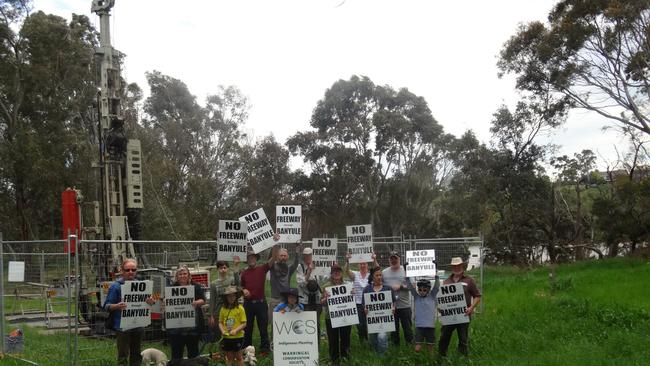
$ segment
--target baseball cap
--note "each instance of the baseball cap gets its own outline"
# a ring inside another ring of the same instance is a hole
[[[308,247],[307,247],[303,249],[302,254],[305,255],[311,255],[313,252],[312,248]]]

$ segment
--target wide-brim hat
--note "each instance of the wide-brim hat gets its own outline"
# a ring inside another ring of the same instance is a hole
[[[305,255],[312,255],[313,253],[313,249],[309,247],[307,247],[303,249],[302,254]]]
[[[395,257],[401,258],[401,256],[399,252],[397,251],[391,251],[389,254],[389,258],[394,256]]]
[[[461,265],[465,263],[461,257],[452,257],[450,265],[454,266],[457,265]]]
[[[223,295],[224,296],[226,296],[232,294],[238,294],[239,291],[238,291],[237,287],[233,286],[229,286],[224,290]]]
[[[257,259],[258,260],[260,259],[260,255],[251,250],[249,250],[248,252],[247,250],[246,258],[248,258],[250,256],[255,256]]]

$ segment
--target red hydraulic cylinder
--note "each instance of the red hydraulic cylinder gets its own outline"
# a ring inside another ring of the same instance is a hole
[[[80,208],[77,199],[77,191],[68,187],[62,194],[62,212],[63,234],[63,239],[67,240],[68,235],[68,234],[77,235],[80,233]],[[68,249],[72,254],[76,253],[76,240],[73,239],[70,243],[70,248],[68,248],[68,242],[66,241],[63,252],[68,253]]]

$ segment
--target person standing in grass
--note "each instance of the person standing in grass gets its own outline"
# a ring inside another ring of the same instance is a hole
[[[220,338],[221,334],[217,322],[221,305],[222,307],[223,296],[225,289],[232,286],[238,287],[240,283],[240,275],[239,270],[240,258],[234,255],[233,260],[234,268],[232,272],[229,269],[228,262],[224,261],[217,261],[217,277],[210,285],[209,324],[211,332],[216,333],[212,336],[215,340]]]
[[[107,296],[103,305],[103,309],[109,313],[108,317],[112,317],[113,327],[116,332],[116,340],[119,366],[140,366],[141,362],[141,343],[144,332],[144,328],[137,328],[125,330],[121,330],[121,314],[123,310],[127,309],[127,303],[122,301],[121,286],[127,281],[134,281],[136,276],[137,268],[137,261],[134,259],[125,259],[121,266],[121,276],[114,282],[110,286]],[[155,301],[151,296],[145,300],[147,304],[152,305]]]
[[[439,283],[439,277],[436,275],[434,280],[435,284],[432,290],[431,281],[427,279],[421,279],[417,281],[417,291],[413,286],[411,281],[407,279],[407,285],[414,298],[416,335],[415,336],[415,352],[420,352],[423,344],[427,345],[432,352],[435,344],[435,316],[437,309],[437,300],[436,298],[440,284]]]
[[[358,337],[361,342],[367,341],[368,337],[366,319],[364,309],[362,304],[363,296],[363,291],[366,287],[368,285],[370,276],[368,262],[363,262],[359,263],[359,271],[351,271],[349,262],[351,254],[347,252],[346,259],[347,257],[346,263],[344,268],[344,272],[353,282],[355,294],[354,293],[359,319],[359,323],[357,326]],[[373,262],[373,266],[378,268],[379,266],[374,251],[372,255]]]
[[[199,356],[199,340],[204,327],[204,320],[202,308],[206,300],[203,288],[198,284],[191,281],[190,271],[187,266],[180,266],[175,273],[176,282],[172,286],[194,286],[194,300],[191,305],[195,308],[195,327],[189,328],[171,329],[167,330],[170,339],[171,353],[171,360],[179,360],[183,358],[183,353],[185,346],[187,349],[187,357],[191,359]]]
[[[471,318],[477,305],[481,302],[481,294],[474,279],[464,273],[466,263],[459,257],[453,257],[450,264],[451,265],[452,275],[443,282],[444,285],[459,283],[463,284],[464,293],[467,304],[467,308],[465,314]],[[454,330],[457,330],[458,336],[458,352],[468,357],[469,339],[469,323],[461,323],[463,324],[443,325],[441,331],[441,335],[439,345],[439,352],[442,357],[446,356],[447,350]]]
[[[326,328],[328,338],[330,359],[333,365],[339,365],[341,361],[347,359],[349,354],[351,327],[350,325],[336,328],[332,327],[327,299],[331,296],[325,289],[332,286],[338,286],[343,284],[342,269],[336,262],[331,267],[330,279],[323,287],[323,296],[321,299],[321,303],[325,306]]]
[[[367,287],[364,289],[363,294],[375,292],[390,291],[393,303],[392,310],[395,314],[395,296],[390,287],[389,287],[383,283],[381,268],[377,266],[371,270],[370,275],[371,280]],[[369,335],[369,341],[374,350],[379,354],[383,354],[387,351],[388,345],[388,332],[381,333],[374,333]],[[364,308],[364,312],[367,316],[368,311],[365,307],[365,296],[363,296],[362,304]]]
[[[242,366],[244,365],[242,354],[244,335],[244,330],[246,326],[247,320],[245,311],[242,305],[238,303],[239,292],[235,286],[229,286],[223,293],[223,302],[219,312],[219,327],[223,338],[221,344],[221,348],[226,354],[226,364]]]
[[[398,347],[400,343],[400,324],[404,333],[404,337],[407,344],[413,344],[412,315],[410,293],[407,287],[405,271],[401,264],[400,257],[400,253],[396,251],[392,251],[389,256],[390,267],[383,270],[383,280],[393,291],[396,298],[395,325],[395,332],[392,333],[392,342]]]

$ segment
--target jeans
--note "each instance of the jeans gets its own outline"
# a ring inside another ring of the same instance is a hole
[[[396,309],[395,314],[395,332],[392,333],[391,337],[394,344],[399,346],[400,342],[400,333],[399,329],[401,324],[402,328],[404,332],[404,337],[407,344],[413,343],[413,335],[411,315],[412,315],[411,308],[400,308]]]
[[[330,359],[333,364],[338,365],[343,357],[343,359],[348,358],[350,344],[351,326],[347,326],[336,328],[332,328],[331,320],[326,318],[326,327],[328,338]]]
[[[187,347],[187,355],[189,359],[199,356],[199,349],[198,345],[200,337],[199,335],[192,335],[180,333],[176,334],[171,333],[169,337],[170,341],[171,355],[171,360],[183,359],[184,348]]]
[[[458,336],[458,352],[468,357],[469,337],[469,323],[463,323],[461,324],[448,325],[442,326],[440,339],[439,346],[439,352],[441,356],[446,356],[450,341],[454,330],[457,330]]]
[[[364,308],[362,304],[357,304],[357,311],[359,318],[359,325],[358,323],[357,328],[359,339],[361,341],[367,341],[368,339],[368,334],[366,316]]]
[[[125,331],[117,331],[116,335],[118,358],[118,365],[123,366],[141,366],[141,344],[144,332],[143,328],[137,328]]]
[[[243,346],[244,348],[248,346],[252,345],[253,331],[255,319],[256,318],[261,341],[260,348],[260,352],[270,352],[270,345],[268,333],[268,325],[269,321],[268,316],[268,308],[267,303],[263,300],[258,300],[256,301],[245,301],[244,304],[247,320],[245,331]]]
[[[387,351],[388,345],[388,333],[373,333],[369,335],[369,340],[372,347],[378,354],[383,354]]]

